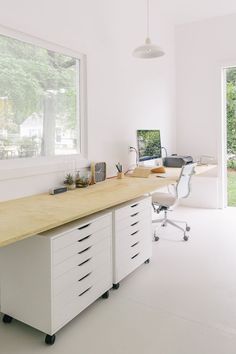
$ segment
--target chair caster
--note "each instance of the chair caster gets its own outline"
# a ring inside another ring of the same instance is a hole
[[[108,299],[109,297],[109,290],[105,292],[101,297],[104,299]]]
[[[186,227],[186,231],[190,231],[191,228],[188,226]]]
[[[118,288],[119,290],[120,284],[118,283],[114,284],[113,285],[113,289],[117,290]]]
[[[53,345],[55,343],[56,335],[51,335],[53,336],[49,335],[46,335],[45,339],[45,343],[48,345]]]
[[[6,324],[11,323],[13,319],[11,316],[5,314],[2,319],[2,322]]]
[[[189,237],[185,235],[184,235],[183,239],[184,241],[188,241]]]
[[[148,264],[150,263],[150,259],[148,259],[143,263]]]
[[[155,242],[159,241],[159,237],[154,235],[154,240]]]

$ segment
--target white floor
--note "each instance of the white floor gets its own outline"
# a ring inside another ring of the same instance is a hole
[[[108,300],[100,299],[80,315],[57,334],[56,343],[51,347],[44,346],[44,335],[37,331],[16,321],[9,325],[5,325],[0,321],[0,354],[30,354],[34,353],[77,354],[235,354],[236,348],[236,208],[229,208],[223,211],[219,210],[210,210],[179,208],[170,216],[188,220],[192,228],[190,233],[191,237],[187,243],[180,241],[180,235],[176,229],[162,230],[162,239],[157,243],[153,243],[153,257],[150,265],[144,265],[122,282],[119,291],[112,290]]]

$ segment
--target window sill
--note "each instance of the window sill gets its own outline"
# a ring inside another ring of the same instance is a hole
[[[68,156],[47,157],[43,157],[12,160],[4,160],[0,161],[0,168],[1,172],[0,177],[0,181],[16,179],[22,178],[26,178],[32,176],[44,175],[53,174],[66,171],[71,172],[83,167],[87,167],[89,165],[88,160],[80,155],[66,155]]]

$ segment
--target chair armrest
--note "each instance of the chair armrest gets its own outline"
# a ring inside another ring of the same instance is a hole
[[[172,196],[176,197],[177,195],[176,188],[176,184],[171,184],[167,186],[168,190],[168,191]]]

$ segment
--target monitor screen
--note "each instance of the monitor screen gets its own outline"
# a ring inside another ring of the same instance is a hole
[[[153,159],[161,158],[161,147],[160,130],[137,130],[138,153],[139,157],[139,161],[145,161]]]

